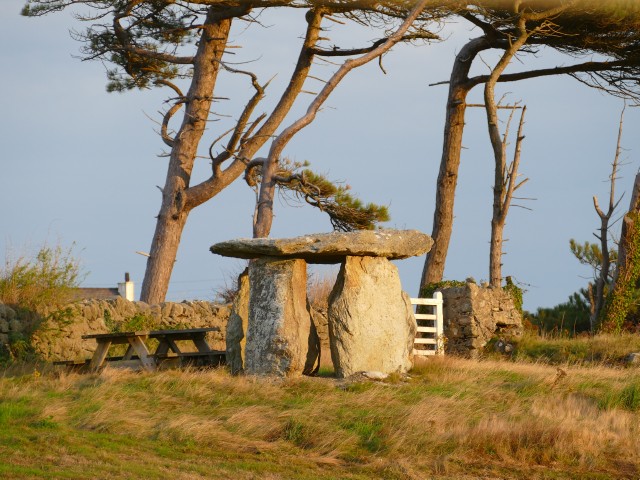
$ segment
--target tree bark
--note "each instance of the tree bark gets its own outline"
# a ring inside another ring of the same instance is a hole
[[[185,205],[186,198],[185,191],[189,186],[192,171],[199,143],[205,130],[213,97],[213,92],[232,21],[232,16],[220,14],[220,10],[210,7],[204,24],[200,41],[194,61],[194,70],[192,82],[186,98],[186,107],[183,122],[175,138],[170,157],[165,185],[162,191],[162,202],[151,247],[141,293],[141,300],[151,304],[163,302],[165,298],[183,230],[190,210]]]
[[[484,36],[472,40],[466,44],[456,56],[450,79],[444,134],[443,150],[438,178],[432,232],[434,244],[426,258],[420,286],[420,290],[432,283],[442,281],[447,253],[452,230],[455,193],[461,154],[467,93],[477,84],[468,82],[468,75],[472,64],[475,58],[481,51],[491,48],[489,40]]]
[[[211,104],[216,77],[227,40],[232,18],[239,16],[246,10],[239,7],[235,9],[225,9],[229,18],[216,19],[213,12],[208,34],[209,41],[201,42],[195,58],[194,73],[183,124],[177,135],[171,156],[162,202],[142,287],[141,300],[151,304],[164,302],[181,237],[188,215],[191,210],[214,197],[235,180],[245,171],[246,164],[273,134],[286,116],[303,87],[313,60],[312,49],[319,39],[321,18],[326,12],[322,9],[313,9],[307,16],[308,25],[305,40],[289,84],[270,116],[253,136],[245,140],[235,158],[226,169],[215,168],[211,177],[198,185],[190,186],[189,182],[198,145],[202,137]],[[197,114],[205,115],[203,121]]]
[[[508,126],[503,140],[501,136],[498,121],[498,110],[495,99],[495,86],[498,80],[515,55],[526,42],[530,34],[526,29],[525,21],[521,18],[518,22],[520,29],[520,35],[509,45],[491,73],[484,89],[484,97],[489,135],[494,155],[495,166],[494,177],[493,210],[492,214],[489,271],[490,285],[495,288],[502,287],[502,275],[503,235],[506,219],[515,185],[520,154],[521,136],[524,117],[524,110],[522,115],[516,141],[516,149],[510,173],[507,169],[506,151],[508,131]]]

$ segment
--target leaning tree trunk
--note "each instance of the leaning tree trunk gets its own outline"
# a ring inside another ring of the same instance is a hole
[[[307,16],[308,27],[295,69],[288,85],[276,106],[257,132],[248,138],[244,138],[239,151],[234,154],[236,146],[227,146],[227,152],[236,157],[224,171],[215,160],[211,178],[193,186],[188,185],[199,141],[202,136],[211,102],[216,77],[227,40],[232,18],[239,16],[249,8],[241,5],[234,9],[222,8],[228,19],[214,19],[208,34],[209,41],[200,43],[183,124],[175,139],[179,140],[172,150],[168,176],[163,195],[163,202],[157,224],[143,285],[141,299],[149,303],[164,302],[181,235],[189,212],[212,198],[239,177],[246,168],[246,164],[273,134],[289,112],[302,88],[313,63],[314,54],[313,49],[318,41],[321,30],[320,26],[324,10],[314,8]],[[237,132],[245,136],[244,126],[239,124]]]
[[[433,246],[426,258],[420,286],[420,290],[431,284],[442,280],[444,272],[446,258],[452,230],[454,203],[462,146],[467,95],[475,84],[468,84],[468,74],[474,59],[481,51],[490,48],[490,42],[484,37],[479,37],[466,44],[456,56],[450,79],[444,135],[443,150],[437,184],[435,207],[432,231]]]
[[[151,304],[159,303],[164,301],[183,230],[190,210],[186,207],[184,191],[188,188],[199,143],[206,126],[213,97],[213,92],[231,25],[231,18],[224,18],[218,9],[210,7],[203,29],[198,49],[195,57],[193,77],[186,99],[186,109],[183,122],[176,136],[172,147],[166,181],[162,193],[162,202],[151,247],[141,293],[141,300]]]

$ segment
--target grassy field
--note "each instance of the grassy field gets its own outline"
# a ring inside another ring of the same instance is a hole
[[[37,372],[0,377],[0,479],[165,479],[319,479],[535,478],[638,479],[640,475],[640,369],[594,366],[558,366],[502,360],[475,361],[444,357],[417,366],[408,378],[397,377],[381,383],[364,380],[342,381],[327,377],[280,380],[247,377],[234,379],[223,370],[142,373],[106,369],[100,376]]]

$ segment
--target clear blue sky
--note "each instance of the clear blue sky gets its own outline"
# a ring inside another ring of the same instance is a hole
[[[44,241],[69,245],[74,241],[88,273],[85,286],[112,286],[128,271],[140,288],[146,259],[134,252],[148,250],[161,197],[155,185],[163,185],[167,160],[158,156],[164,146],[155,131],[167,90],[106,94],[103,64],[76,59],[80,45],[69,37],[69,28],[83,28],[66,12],[32,20],[18,16],[23,0],[3,0],[0,4],[0,56],[3,64],[0,129],[2,141],[0,204],[0,250],[33,251]],[[362,199],[389,205],[392,220],[384,227],[417,229],[430,233],[441,148],[447,86],[428,87],[430,83],[447,80],[455,52],[464,42],[478,34],[461,22],[447,30],[448,41],[438,45],[398,47],[384,59],[386,76],[373,64],[352,73],[336,91],[316,121],[293,140],[285,154],[297,160],[309,160],[317,170],[347,182]],[[605,203],[622,101],[589,89],[570,78],[551,78],[501,85],[498,91],[529,106],[521,170],[530,180],[520,194],[538,199],[524,204],[533,210],[512,209],[507,222],[503,273],[525,284],[525,309],[556,305],[585,284],[591,272],[571,257],[569,239],[596,241],[592,234],[599,224],[590,199],[595,194]],[[211,255],[209,245],[230,238],[250,236],[254,193],[240,181],[217,197],[190,215],[169,291],[169,299],[213,298],[213,290],[241,267],[240,262]],[[467,119],[453,236],[445,276],[450,279],[487,279],[493,167],[483,110],[470,108]],[[265,80],[275,75],[264,109],[277,98],[289,76],[303,32],[302,12],[265,14],[263,23],[272,27],[234,31],[238,60],[258,59],[250,66]],[[278,202],[272,237],[330,231],[330,221],[308,207],[296,208]],[[625,209],[640,158],[639,110],[627,109],[624,140],[624,165],[617,191],[628,191],[621,205]],[[252,93],[245,79],[223,75],[216,95],[237,99],[219,104],[219,112],[237,116],[241,100]],[[397,262],[405,289],[415,296],[424,258]],[[343,46],[354,46],[374,36],[369,32],[341,32],[336,25],[330,35]],[[570,64],[573,60],[542,51],[534,65]],[[208,164],[204,158],[196,169],[196,178],[205,178]],[[213,123],[207,137],[216,138],[225,122]],[[294,113],[299,115],[311,97],[301,97]],[[319,67],[315,74],[327,79],[333,67]],[[470,101],[480,103],[481,89],[475,90]],[[495,62],[495,54],[482,57],[489,63]],[[532,64],[514,64],[512,72]],[[477,73],[488,68],[478,61]]]

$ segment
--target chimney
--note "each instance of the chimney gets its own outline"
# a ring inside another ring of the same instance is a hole
[[[134,284],[130,279],[130,275],[128,271],[125,274],[125,283],[118,283],[118,291],[119,295],[129,301],[135,301]]]

